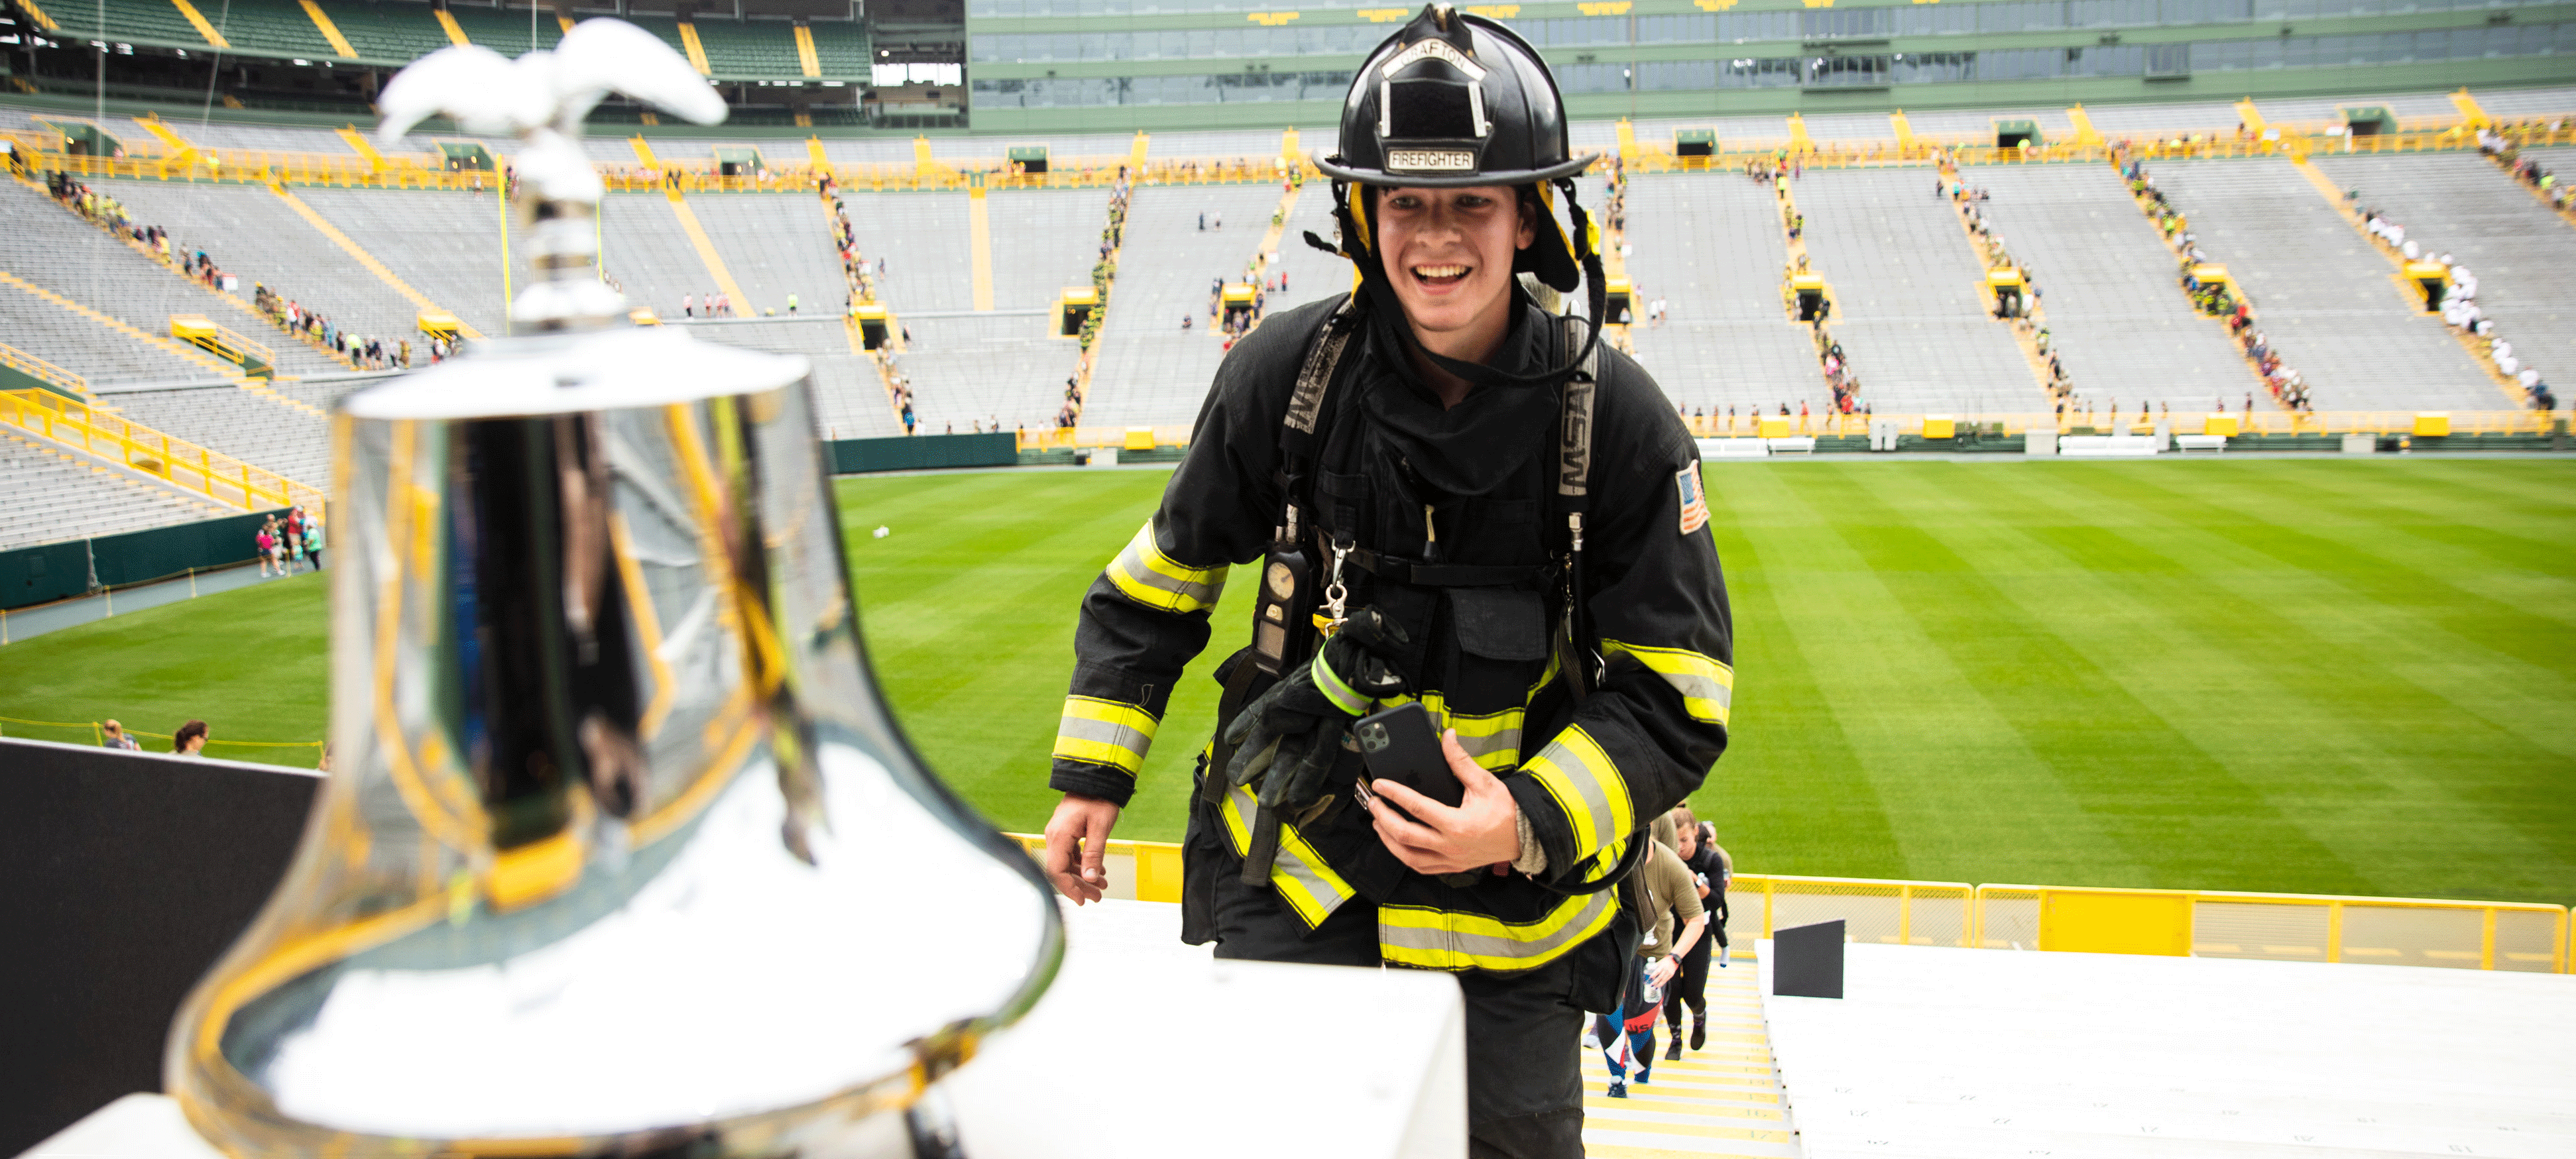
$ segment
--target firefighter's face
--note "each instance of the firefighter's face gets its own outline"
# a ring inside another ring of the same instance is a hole
[[[1401,187],[1381,193],[1376,208],[1378,242],[1388,275],[1410,321],[1423,338],[1489,329],[1497,320],[1506,322],[1515,253],[1537,241],[1534,212],[1523,207],[1512,187],[1498,185],[1446,189]]]

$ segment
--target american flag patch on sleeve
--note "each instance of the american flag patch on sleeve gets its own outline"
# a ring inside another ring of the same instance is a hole
[[[1676,480],[1680,502],[1679,524],[1681,534],[1686,535],[1696,532],[1706,525],[1709,516],[1699,465],[1694,463],[1677,471]]]

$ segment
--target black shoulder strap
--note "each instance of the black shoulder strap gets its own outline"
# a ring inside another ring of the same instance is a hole
[[[1565,565],[1565,597],[1556,636],[1559,666],[1576,701],[1588,697],[1596,674],[1581,566],[1592,454],[1594,405],[1598,382],[1598,346],[1586,346],[1580,362],[1564,382],[1556,487],[1558,505],[1565,511],[1568,538]],[[1586,335],[1584,320],[1569,315],[1562,320],[1568,342],[1581,343]]]

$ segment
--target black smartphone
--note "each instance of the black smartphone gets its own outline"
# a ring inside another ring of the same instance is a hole
[[[1353,733],[1371,777],[1400,783],[1445,806],[1456,807],[1463,801],[1464,787],[1448,764],[1440,744],[1440,737],[1427,710],[1420,703],[1409,703],[1362,718],[1353,725]]]

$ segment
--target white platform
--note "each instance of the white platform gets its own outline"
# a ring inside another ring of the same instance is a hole
[[[2065,435],[2057,437],[2057,453],[2066,457],[2144,457],[2156,455],[2162,450],[2161,440],[2153,436],[2125,435]]]
[[[1771,1045],[1810,1158],[1964,1159],[2011,1155],[2339,1159],[2469,1155],[2537,1159],[2576,1157],[2576,976],[2258,961],[2002,951],[1848,944],[1844,1000],[1767,997]]]
[[[1029,1017],[941,1085],[954,1102],[966,1153],[979,1159],[1144,1159],[1222,1154],[1231,1159],[1458,1159],[1466,1154],[1463,1005],[1454,978],[1427,972],[1213,961],[1208,950],[1178,943],[1178,905],[1108,900],[1077,909],[1065,906],[1068,948],[1061,974]],[[186,1126],[173,1101],[154,1093],[121,1098],[25,1154],[21,1159],[221,1159]],[[1254,1092],[1272,1087],[1313,1114],[1245,1114]]]

